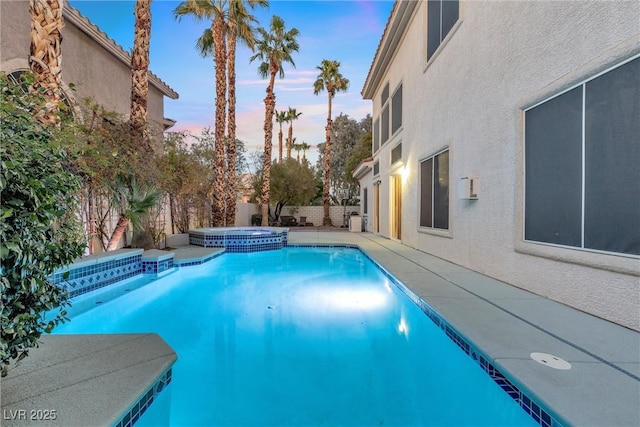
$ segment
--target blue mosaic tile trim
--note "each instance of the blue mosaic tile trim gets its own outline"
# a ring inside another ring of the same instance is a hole
[[[286,246],[288,242],[288,231],[285,230],[281,231],[273,231],[268,234],[260,234],[256,235],[248,234],[243,234],[240,232],[220,232],[222,233],[211,232],[211,234],[189,234],[189,240],[190,244],[204,247],[215,248],[225,248],[226,251],[234,253],[247,253],[259,251],[278,250]]]
[[[67,289],[71,298],[140,274],[142,270],[141,254],[121,258],[74,269],[72,264],[70,267],[69,274],[69,278],[63,279],[64,272],[57,272],[49,277],[52,283]]]
[[[316,244],[295,244],[288,247],[315,247],[324,248],[328,247],[343,248],[353,248],[358,250],[375,265],[379,268],[381,272],[422,310],[456,345],[477,363],[489,376],[497,384],[513,399],[518,403],[521,408],[543,427],[564,427],[563,423],[556,419],[510,381],[474,346],[469,342],[429,305],[390,273],[357,245],[343,244],[328,245]]]
[[[211,254],[211,255],[201,259],[180,261],[174,261],[174,266],[178,267],[182,267],[200,265],[206,262],[210,261],[210,260],[222,255],[222,254],[226,252],[217,252],[219,253]]]
[[[115,425],[115,427],[130,427],[134,425],[149,407],[160,392],[170,384],[172,377],[172,370],[170,367],[160,378],[156,383],[151,386],[144,392],[142,397],[130,407],[130,408]]]
[[[152,261],[142,261],[142,274],[158,274],[163,272],[169,269],[173,268],[174,264],[173,258],[157,261],[156,260]]]
[[[356,249],[360,251],[369,259],[372,259],[368,256],[363,252],[362,252],[359,246],[352,244],[323,244],[301,243],[297,243],[293,244],[288,244],[287,247],[296,248],[300,247],[301,248],[341,248]]]

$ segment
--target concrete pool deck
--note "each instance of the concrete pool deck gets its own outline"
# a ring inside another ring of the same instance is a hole
[[[344,233],[296,230],[289,234],[289,244],[356,244],[422,299],[469,341],[484,352],[498,369],[510,378],[515,385],[570,425],[593,426],[640,426],[640,333],[601,319],[491,278],[436,257],[371,233]],[[549,353],[567,361],[572,365],[570,370],[554,369],[534,361],[529,355],[533,352]]]

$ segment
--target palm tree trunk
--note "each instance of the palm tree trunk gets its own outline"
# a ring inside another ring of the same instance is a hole
[[[331,137],[332,121],[331,117],[332,101],[332,92],[331,88],[327,88],[328,96],[328,113],[326,131],[326,135],[324,155],[324,174],[323,199],[324,216],[323,221],[323,225],[332,225],[332,224],[329,212],[330,177],[330,153]]]
[[[175,216],[174,212],[175,210],[174,201],[174,197],[170,192],[169,195],[169,199],[170,219],[171,233],[175,235]]]
[[[29,69],[35,74],[36,80],[33,86],[34,90],[43,90],[45,101],[44,109],[36,115],[41,123],[59,126],[58,106],[62,98],[61,83],[61,63],[62,59],[61,50],[62,37],[61,31],[64,26],[62,13],[63,7],[63,0],[30,0],[30,7],[31,23]]]
[[[94,240],[96,235],[96,223],[94,213],[94,202],[93,187],[91,183],[89,183],[87,189],[87,209],[88,231],[89,239],[88,246],[89,254],[93,254],[95,251],[95,244]]]
[[[278,136],[279,142],[279,151],[278,162],[281,163],[282,163],[283,155],[283,138],[282,125],[280,122],[280,128]]]
[[[270,177],[272,136],[273,120],[273,115],[275,108],[275,95],[273,92],[275,77],[278,71],[277,67],[272,62],[270,69],[270,81],[267,90],[267,94],[265,98],[265,121],[264,125],[265,137],[264,160],[263,167],[263,178],[261,196],[262,208],[261,206],[262,219],[261,226],[269,226],[268,217],[268,210],[270,194]]]
[[[227,167],[226,220],[225,222],[227,226],[235,226],[236,201],[236,176],[235,174],[236,160],[236,94],[235,82],[236,78],[235,67],[236,45],[235,23],[229,20],[228,43],[228,56],[227,60],[228,72],[228,112]]]
[[[293,134],[292,127],[292,121],[290,125],[289,124],[287,143],[287,148],[286,146],[287,152],[287,159],[290,159],[291,157],[292,145],[292,132]],[[293,117],[291,120],[293,121]]]
[[[120,240],[125,233],[129,223],[129,219],[122,215],[121,215],[106,247],[106,251],[112,251],[117,249]]]
[[[216,88],[215,117],[215,137],[214,160],[215,176],[213,192],[212,217],[213,226],[218,227],[224,225],[225,215],[225,161],[224,157],[225,135],[226,103],[226,63],[225,22],[217,15],[213,22],[214,53]]]
[[[144,154],[150,154],[152,150],[150,144],[147,126],[148,73],[149,63],[149,51],[151,24],[151,15],[150,6],[151,0],[136,0],[135,11],[135,31],[133,51],[131,57],[131,69],[132,77],[131,96],[130,129],[132,139],[142,150]]]

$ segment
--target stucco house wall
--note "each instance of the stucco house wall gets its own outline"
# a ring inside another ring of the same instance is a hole
[[[390,96],[399,84],[403,84],[402,125],[374,155],[373,162],[379,162],[380,174],[361,177],[361,185],[371,187],[373,182],[380,180],[380,235],[391,237],[391,182],[396,177],[402,180],[402,243],[625,326],[640,330],[640,260],[636,257],[600,253],[525,242],[523,238],[523,118],[525,109],[640,53],[640,3],[623,1],[517,2],[460,1],[459,19],[431,59],[427,62],[427,2],[419,1],[409,18],[401,17],[402,8],[396,3],[363,90],[364,99],[372,99],[374,123],[381,113],[381,92],[388,82]],[[419,226],[420,193],[419,162],[445,148],[449,148],[449,227],[447,231],[429,229]],[[460,200],[456,189],[461,177],[477,176],[478,200]],[[390,165],[391,149],[402,142],[402,162]],[[393,22],[403,20],[407,23],[398,27],[401,37],[393,33]],[[398,45],[385,43],[395,37]]]
[[[131,72],[129,55],[103,32],[65,2],[63,13],[65,25],[62,31],[62,77],[65,94],[73,103],[82,103],[85,98],[91,98],[108,110],[117,112],[127,119],[130,113]],[[0,4],[0,71],[9,72],[28,69],[30,23],[29,2],[21,0],[17,1],[3,0]],[[163,130],[172,123],[164,118],[164,96],[175,100],[179,95],[151,72],[148,96],[148,120],[156,135],[160,135]],[[74,84],[74,90],[69,90],[69,84]]]

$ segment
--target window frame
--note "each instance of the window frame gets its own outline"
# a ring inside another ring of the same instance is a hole
[[[521,230],[521,242],[528,244],[542,245],[555,248],[568,249],[585,253],[590,253],[608,255],[627,258],[640,259],[640,255],[585,247],[585,207],[586,191],[585,187],[586,173],[585,167],[586,143],[585,131],[586,127],[586,112],[587,84],[602,76],[635,60],[640,59],[640,54],[637,54],[616,63],[597,73],[581,79],[580,81],[565,88],[557,91],[541,100],[527,107],[522,109],[522,178],[521,219],[522,223]],[[582,179],[581,188],[575,190],[581,192],[581,242],[580,246],[573,246],[565,244],[553,243],[535,240],[530,240],[526,238],[526,218],[527,214],[526,195],[527,184],[526,151],[527,143],[526,138],[527,116],[527,112],[574,90],[581,87],[582,97],[582,108],[581,113],[582,121],[581,142],[582,148],[581,167]]]
[[[363,214],[368,214],[368,189],[365,185],[365,187],[363,187],[363,198],[362,202],[363,210]]]
[[[372,133],[373,133],[372,138],[373,148],[372,153],[375,153],[379,151],[380,147],[380,117],[379,117],[374,120],[373,124]]]
[[[402,141],[401,141],[393,147],[390,151],[390,165],[392,166],[396,164],[397,163],[401,163],[403,158],[402,155]],[[395,160],[394,159],[394,151],[398,150],[399,148],[400,153],[399,157]]]
[[[395,89],[391,97],[390,106],[391,106],[390,121],[390,135],[393,136],[400,132],[403,126],[403,96],[402,92],[404,83],[400,82]],[[396,111],[395,104],[396,96],[399,92],[400,94],[399,110],[400,109],[399,123],[394,131],[394,115]]]
[[[451,193],[451,154],[450,147],[446,147],[430,155],[420,159],[418,162],[418,168],[419,172],[418,185],[419,198],[418,203],[418,231],[428,232],[430,233],[449,236],[451,231]],[[448,154],[448,168],[447,221],[447,228],[439,228],[435,226],[436,207],[435,174],[435,166],[436,158],[444,153]],[[431,206],[431,226],[427,225],[422,225],[422,196],[423,192],[422,181],[422,164],[429,161],[432,161],[431,168],[431,186],[430,190]]]
[[[427,0],[426,5],[426,23],[427,21],[425,51],[427,63],[431,62],[439,53],[450,37],[456,30],[462,19],[462,0]],[[439,3],[438,12],[439,17],[438,24],[438,30],[439,40],[434,50],[430,53],[429,40],[429,35],[430,27],[429,23],[430,3]],[[445,35],[442,31],[443,17],[443,9],[442,4],[454,1],[457,3],[457,18]]]

